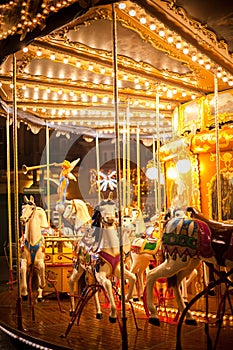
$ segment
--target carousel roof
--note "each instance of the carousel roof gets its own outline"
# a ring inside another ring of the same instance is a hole
[[[47,125],[68,132],[80,132],[94,135],[97,130],[101,137],[113,135],[115,123],[114,112],[113,15],[112,7],[114,2],[116,20],[117,88],[119,124],[130,123],[132,135],[139,127],[141,136],[156,135],[156,113],[159,109],[159,120],[161,137],[168,138],[172,135],[172,115],[177,106],[214,92],[228,90],[233,84],[233,1],[203,0],[189,1],[153,0],[135,1],[57,0],[13,0],[0,2],[0,96],[3,109],[11,112],[13,107],[13,90],[12,85],[13,69],[15,60],[17,104],[19,118],[33,127]]]

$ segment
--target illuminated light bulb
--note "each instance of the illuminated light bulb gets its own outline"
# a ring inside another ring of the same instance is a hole
[[[142,24],[146,24],[146,18],[145,17],[141,17],[140,20],[141,25]]]
[[[198,63],[201,65],[203,65],[204,61],[203,59],[199,59]]]
[[[229,86],[233,86],[233,81],[231,80],[228,81]]]
[[[192,56],[192,61],[195,61],[193,62],[197,61],[197,56],[195,55]]]
[[[222,78],[223,82],[227,82],[228,80],[226,76],[225,76]]]
[[[205,66],[206,69],[209,70],[210,70],[211,66],[208,62]]]
[[[174,40],[172,36],[169,36],[167,40],[169,43],[172,43],[173,41]]]
[[[167,171],[167,178],[175,180],[173,179],[176,179],[178,174],[177,175],[177,170],[175,166],[172,166],[168,168]]]
[[[27,53],[28,52],[28,48],[26,47],[24,47],[23,50],[24,53]]]
[[[76,64],[77,67],[81,67],[81,62],[77,61]]]
[[[126,4],[125,3],[121,3],[118,5],[119,9],[123,9],[124,10],[126,8]]]
[[[196,97],[197,96],[193,95],[191,97],[192,100],[196,99]]]
[[[184,90],[182,93],[182,97],[186,97],[187,95],[187,94]]]
[[[188,48],[184,48],[183,51],[184,54],[188,54],[189,53],[189,49]]]
[[[55,60],[55,55],[53,54],[51,54],[50,57],[51,60]]]
[[[132,9],[132,10],[129,11],[129,15],[133,17],[134,16],[136,15],[136,11]]]
[[[165,36],[165,32],[162,30],[159,31],[159,36],[164,37]]]
[[[156,29],[156,25],[155,24],[151,24],[150,26],[150,30],[154,31]]]
[[[42,53],[39,49],[37,52],[37,56],[39,57],[43,54]]]
[[[220,78],[221,78],[222,74],[221,72],[217,72],[217,77]]]
[[[63,61],[64,64],[68,64],[68,58],[66,56]]]
[[[182,45],[181,42],[177,42],[176,45],[176,47],[177,49],[181,49]]]

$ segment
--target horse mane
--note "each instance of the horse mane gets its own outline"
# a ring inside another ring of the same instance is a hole
[[[76,210],[77,210],[79,205],[80,206],[82,207],[81,214],[81,218],[80,218],[83,222],[87,222],[91,220],[91,216],[90,215],[86,204],[83,200],[79,199],[73,199],[73,202]]]
[[[39,212],[40,216],[41,214],[41,227],[46,228],[50,227],[49,226],[49,225],[46,213],[44,209],[40,207],[37,207],[36,205],[36,211]]]

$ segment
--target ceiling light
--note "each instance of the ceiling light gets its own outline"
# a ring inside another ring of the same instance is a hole
[[[169,36],[167,40],[168,40],[169,43],[172,43],[173,41],[173,37],[171,36]]]
[[[136,15],[136,11],[132,9],[132,10],[129,11],[129,15],[131,16],[135,16]]]
[[[125,3],[121,3],[118,5],[119,9],[125,9],[126,8],[126,4]]]
[[[165,32],[162,30],[159,31],[159,36],[164,37],[165,36]]]

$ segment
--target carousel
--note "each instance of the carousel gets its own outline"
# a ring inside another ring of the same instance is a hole
[[[0,331],[8,336],[14,348],[61,349],[170,349],[182,350],[230,348],[233,338],[232,276],[233,270],[233,146],[232,135],[233,77],[232,4],[209,1],[165,1],[49,0],[33,1],[3,1],[0,7],[0,142],[1,151],[0,191],[2,231],[1,238],[2,254],[6,260],[8,278],[0,283]]]

